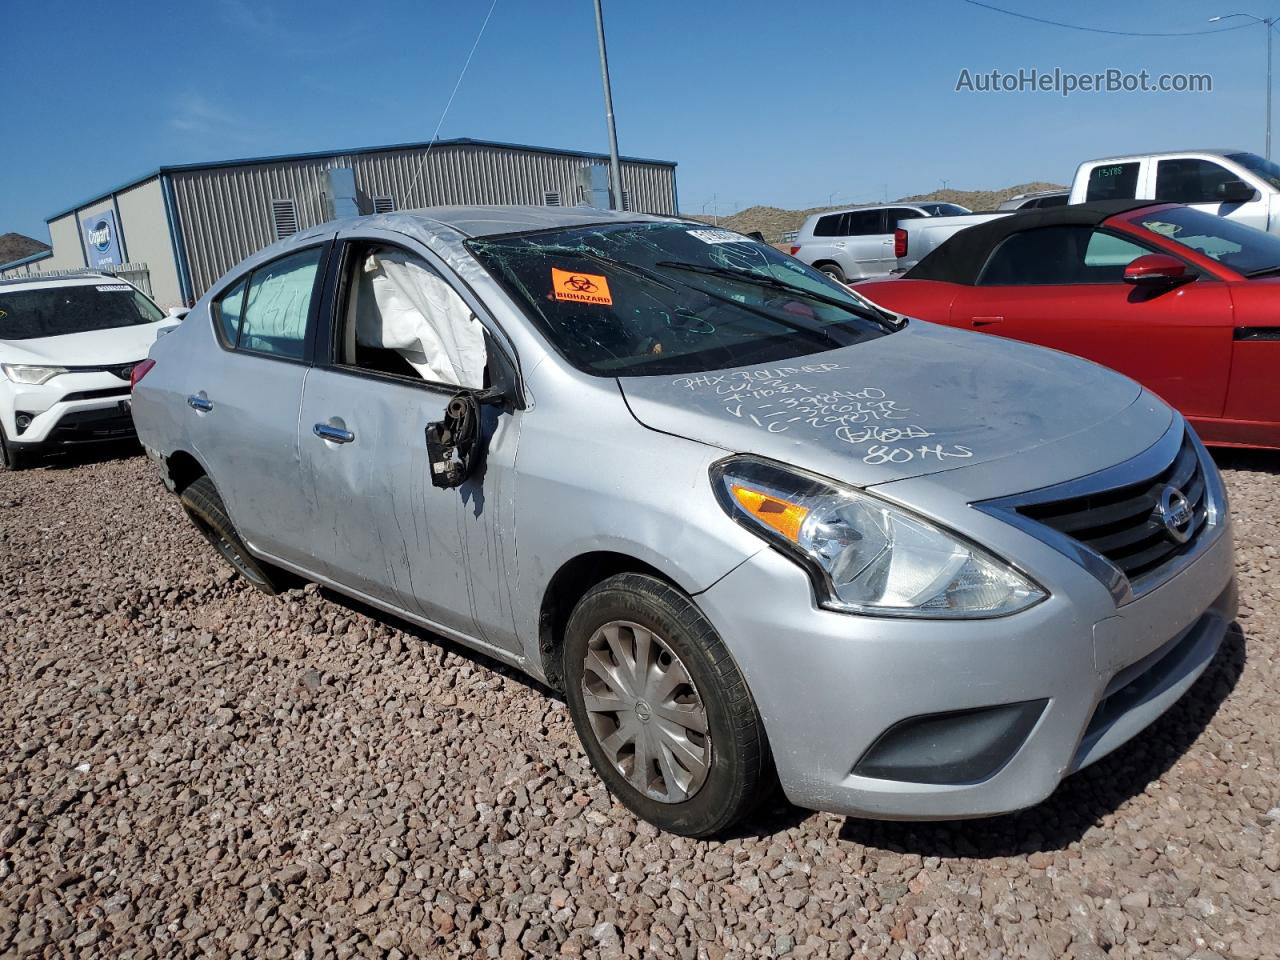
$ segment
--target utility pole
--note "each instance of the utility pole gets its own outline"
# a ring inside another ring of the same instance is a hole
[[[608,133],[610,161],[610,209],[618,210],[622,208],[622,183],[613,105],[607,56],[602,6],[602,0],[594,0],[595,13]]]
[[[1265,142],[1265,159],[1271,160],[1272,99],[1272,36],[1273,28],[1278,21],[1276,17],[1262,18],[1246,13],[1235,13],[1223,16],[1216,16],[1209,18],[1209,22],[1218,22],[1236,17],[1245,17],[1265,26],[1267,42],[1266,103]]]

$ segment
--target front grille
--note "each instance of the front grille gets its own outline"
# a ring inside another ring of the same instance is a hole
[[[1020,513],[1078,541],[1114,564],[1132,581],[1152,573],[1193,548],[1207,521],[1206,479],[1190,436],[1184,436],[1179,452],[1166,468],[1148,479],[1084,496],[1017,507]],[[1180,544],[1166,527],[1160,512],[1161,495],[1167,486],[1181,492],[1191,506],[1192,516],[1186,541]]]

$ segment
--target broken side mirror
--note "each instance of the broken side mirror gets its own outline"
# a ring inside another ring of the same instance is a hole
[[[449,488],[460,486],[474,471],[479,462],[481,450],[480,409],[482,405],[505,405],[508,401],[506,391],[498,387],[479,391],[462,391],[450,398],[442,419],[426,425],[425,434],[431,483],[436,487]]]

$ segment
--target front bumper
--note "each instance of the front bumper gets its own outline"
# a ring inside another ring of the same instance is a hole
[[[52,447],[130,438],[135,435],[130,408],[130,384],[107,372],[64,374],[42,385],[6,384],[0,414],[8,445],[17,450],[31,451]],[[20,417],[27,422],[20,430]]]
[[[696,598],[737,659],[759,708],[785,793],[797,805],[839,814],[886,819],[947,819],[1001,814],[1034,805],[1049,796],[1065,776],[1101,758],[1144,729],[1175,702],[1208,667],[1236,613],[1231,525],[1226,517],[1203,542],[1194,561],[1162,585],[1119,607],[1104,589],[1064,557],[1060,582],[1078,584],[1019,614],[990,620],[936,621],[857,617],[817,608],[806,573],[773,549],[762,551]],[[974,781],[933,783],[861,775],[853,770],[887,731],[914,717],[1042,701],[1032,727],[991,775]]]

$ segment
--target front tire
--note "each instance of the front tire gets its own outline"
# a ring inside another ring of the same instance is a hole
[[[234,570],[254,588],[273,597],[295,585],[297,580],[291,574],[253,556],[237,533],[226,511],[223,501],[208,476],[200,476],[189,484],[179,495],[184,510],[194,526]]]
[[[22,470],[32,465],[33,461],[29,453],[16,451],[9,445],[7,437],[2,426],[0,426],[0,469],[14,471]]]
[[[635,814],[668,832],[702,838],[721,833],[752,810],[764,793],[772,771],[765,731],[745,680],[714,628],[688,596],[661,580],[641,574],[619,574],[597,585],[582,598],[569,619],[562,654],[568,706],[579,736],[595,770],[612,793]]]

